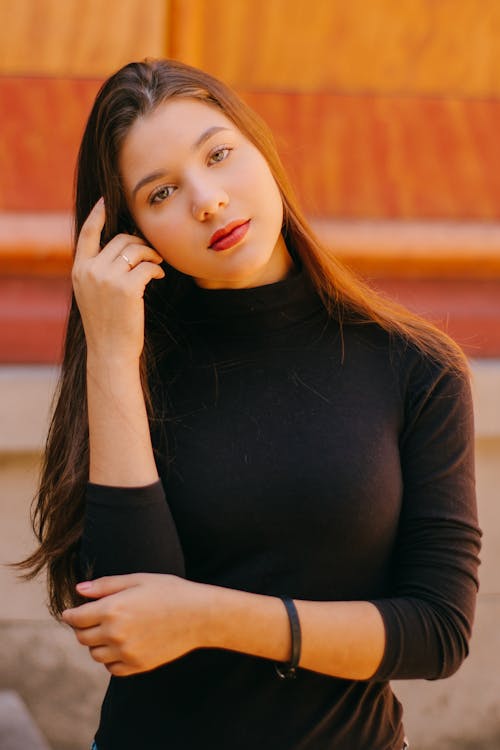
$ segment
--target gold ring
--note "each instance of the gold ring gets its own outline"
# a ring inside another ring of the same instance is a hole
[[[128,257],[124,254],[120,254],[119,258],[120,257],[124,259],[125,261],[129,266],[129,267],[131,271],[134,267],[132,263]]]

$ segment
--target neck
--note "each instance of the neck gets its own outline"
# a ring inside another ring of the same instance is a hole
[[[206,336],[218,336],[246,334],[265,334],[278,329],[286,329],[313,314],[324,311],[323,305],[304,268],[298,268],[296,272],[283,279],[254,287],[207,289],[194,284],[177,309],[178,317],[189,325],[193,325]]]

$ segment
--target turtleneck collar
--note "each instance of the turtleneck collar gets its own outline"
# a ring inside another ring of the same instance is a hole
[[[180,319],[189,325],[211,329],[215,332],[240,333],[250,334],[287,328],[324,308],[320,298],[302,266],[286,278],[279,281],[255,287],[234,289],[209,289],[198,286],[194,282],[185,296],[178,310]]]

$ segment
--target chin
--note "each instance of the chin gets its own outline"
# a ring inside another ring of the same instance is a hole
[[[212,267],[210,273],[203,277],[195,274],[192,275],[198,285],[207,288],[241,288],[257,286],[263,283],[268,283],[267,278],[271,271],[270,265],[272,254],[271,252],[269,255],[263,258],[262,256],[252,258],[239,256],[235,253],[231,258],[219,259],[222,261],[218,270],[214,272]]]
[[[264,258],[241,259],[242,262],[236,262],[232,268],[224,269],[224,279],[236,282],[240,281],[244,284],[259,280],[271,274],[274,265],[272,262],[272,252]]]

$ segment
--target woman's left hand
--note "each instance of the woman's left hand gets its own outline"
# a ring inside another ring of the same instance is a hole
[[[206,592],[210,587],[172,575],[143,573],[103,577],[77,586],[77,590],[81,595],[97,600],[62,612],[62,620],[73,628],[79,642],[88,647],[93,660],[104,664],[109,672],[116,676],[125,676],[150,670],[175,659],[202,645],[201,639],[203,612],[207,605]],[[91,587],[84,588],[89,582]]]

